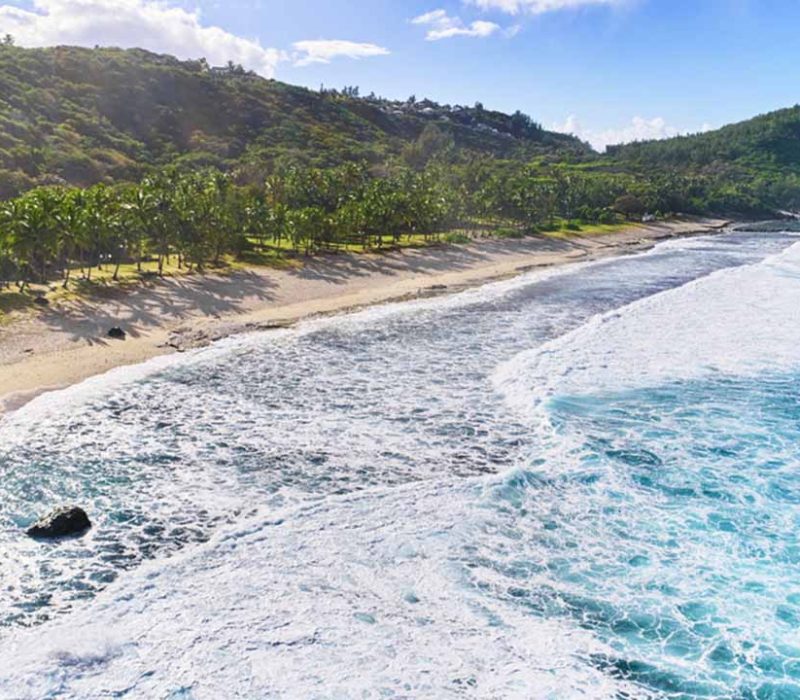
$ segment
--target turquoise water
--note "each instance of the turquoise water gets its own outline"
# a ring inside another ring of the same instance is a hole
[[[800,538],[800,373],[683,382],[617,393],[555,397],[548,406],[558,436],[575,439],[570,472],[554,480],[546,461],[514,474],[496,493],[514,538],[507,550],[526,551],[518,542],[536,539],[530,548],[542,554],[534,563],[519,555],[502,560],[502,568],[526,572],[532,565],[536,574],[517,576],[503,596],[542,616],[564,616],[590,631],[609,646],[606,651],[588,656],[586,662],[658,696],[685,698],[800,698]],[[519,526],[543,499],[551,505],[546,520]]]
[[[736,233],[669,242],[648,253],[531,275],[443,299],[387,306],[282,331],[232,339],[207,350],[128,369],[38,400],[0,424],[0,552],[0,659],[0,697],[129,697],[666,698],[800,698],[800,574],[800,247],[792,234]],[[66,500],[86,506],[97,525],[87,537],[50,546],[30,542],[20,532],[41,511]]]

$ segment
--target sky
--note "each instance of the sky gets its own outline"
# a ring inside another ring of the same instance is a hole
[[[137,46],[186,58],[206,57],[215,66],[232,60],[265,76],[314,88],[352,86],[390,98],[428,97],[444,104],[475,104],[510,112],[520,109],[548,128],[575,134],[602,149],[606,144],[706,130],[800,102],[800,0],[0,0],[0,35],[11,33],[20,46],[75,45]]]

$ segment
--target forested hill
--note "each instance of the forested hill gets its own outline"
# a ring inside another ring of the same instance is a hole
[[[766,218],[783,211],[800,211],[799,109],[786,110],[703,135],[619,147],[601,156],[576,138],[547,132],[523,113],[508,115],[484,109],[443,106],[427,100],[387,101],[374,96],[360,97],[355,89],[316,92],[257,77],[234,65],[216,70],[203,61],[184,62],[138,50],[56,48],[31,51],[0,42],[0,288],[16,283],[21,294],[34,281],[45,286],[60,278],[66,289],[77,270],[88,284],[95,269],[112,260],[116,280],[123,265],[136,265],[137,275],[155,261],[159,275],[175,259],[179,269],[222,265],[228,257],[256,263],[332,250],[374,250],[390,245],[469,241],[473,233],[514,237],[575,231],[685,213]]]
[[[348,161],[385,162],[393,157],[413,163],[425,157],[425,150],[449,148],[461,156],[475,151],[505,158],[528,158],[545,155],[557,159],[591,150],[573,137],[548,132],[520,112],[511,116],[476,107],[444,107],[428,101],[391,102],[374,97],[359,98],[354,90],[317,92],[258,77],[235,66],[213,68],[203,61],[183,61],[141,50],[57,48],[29,49],[0,44],[0,199],[38,185],[63,182],[80,186],[140,178],[149,167],[175,164],[190,167],[211,166],[223,169],[263,169],[289,164],[325,167]]]
[[[753,172],[778,171],[800,173],[800,105],[763,115],[710,132],[658,141],[641,142],[620,146],[609,147],[608,156],[613,160],[631,165],[699,171],[722,167],[736,166]]]

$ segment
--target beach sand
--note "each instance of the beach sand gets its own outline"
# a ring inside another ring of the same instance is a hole
[[[712,219],[684,218],[664,223],[633,226],[617,233],[595,236],[573,235],[569,238],[532,237],[523,239],[490,239],[463,246],[439,246],[374,254],[321,255],[308,260],[301,268],[290,270],[254,268],[223,275],[189,275],[155,281],[127,290],[113,290],[112,298],[73,301],[16,318],[0,327],[0,413],[14,410],[39,394],[76,383],[119,366],[137,364],[155,356],[199,346],[231,334],[289,324],[311,316],[345,311],[373,304],[435,294],[449,293],[494,280],[510,277],[532,269],[589,260],[646,248],[665,238],[702,233],[720,229],[730,222]],[[107,332],[113,326],[122,326],[128,335],[125,341],[108,339]]]

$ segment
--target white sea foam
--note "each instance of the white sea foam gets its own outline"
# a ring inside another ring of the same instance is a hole
[[[641,387],[717,374],[741,375],[800,366],[800,244],[795,244],[787,250],[756,264],[723,270],[597,316],[577,329],[542,346],[522,353],[500,367],[493,376],[494,384],[517,410],[528,414],[538,403],[557,394],[583,394]]]
[[[354,330],[378,324],[393,317],[434,313],[468,306],[496,299],[534,283],[573,272],[593,262],[579,262],[550,269],[533,270],[506,280],[502,280],[471,288],[452,294],[417,300],[377,304],[361,310],[302,320],[293,329],[283,330],[257,331],[230,336],[205,347],[178,354],[170,354],[156,357],[139,364],[118,367],[65,388],[48,392],[36,397],[9,415],[0,417],[0,426],[7,426],[2,439],[11,440],[14,434],[22,435],[25,425],[52,417],[65,410],[98,398],[106,397],[111,390],[117,390],[174,367],[188,367],[230,354],[234,355],[262,347],[266,343],[305,336],[329,329]]]
[[[580,617],[548,616],[535,606],[542,590],[573,593],[553,572],[573,558],[578,574],[596,565],[625,569],[615,558],[632,547],[613,540],[617,526],[590,485],[545,482],[526,476],[530,445],[547,450],[489,389],[489,373],[498,362],[579,325],[594,313],[724,266],[759,258],[759,244],[711,263],[704,253],[680,257],[683,247],[669,243],[677,258],[649,252],[646,261],[591,263],[565,270],[539,272],[448,298],[384,306],[347,316],[310,321],[292,330],[229,339],[207,350],[107,376],[58,395],[59,405],[41,399],[0,427],[0,464],[9,512],[19,519],[55,499],[80,498],[100,515],[89,537],[48,550],[0,530],[0,545],[10,561],[0,572],[3,589],[27,602],[31,591],[56,590],[51,607],[76,610],[38,629],[0,633],[0,671],[0,696],[90,698],[124,693],[134,698],[305,697],[611,698],[626,685],[586,661],[612,654]],[[207,525],[216,535],[207,544],[189,544],[172,560],[140,563],[171,538],[169,531]],[[116,571],[118,550],[138,564],[90,602],[61,599],[56,591],[83,591],[92,575]],[[557,385],[573,358],[562,353],[552,376],[537,374],[536,383]],[[629,512],[653,514],[653,504],[644,500]],[[538,458],[556,461],[561,453],[543,451]],[[511,469],[504,478],[480,474]],[[638,685],[628,696],[648,697]],[[618,590],[603,592],[616,605]]]
[[[122,693],[135,698],[178,697],[183,689],[190,698],[315,697],[369,697],[604,698],[616,684],[580,662],[579,657],[605,649],[586,632],[554,620],[533,621],[524,612],[502,607],[465,583],[463,566],[469,548],[471,558],[480,535],[471,504],[481,493],[465,483],[438,483],[363,494],[260,516],[219,535],[209,544],[169,563],[145,567],[64,622],[21,634],[0,648],[3,659],[15,658],[15,663],[0,665],[0,696],[24,699],[57,695],[64,698],[95,698]]]

